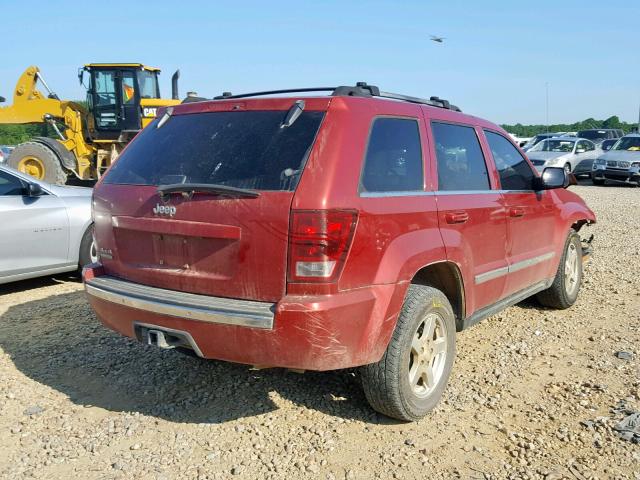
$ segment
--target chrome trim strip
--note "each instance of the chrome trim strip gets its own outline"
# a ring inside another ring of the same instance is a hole
[[[509,266],[504,266],[506,267],[501,267],[497,269],[486,272],[475,276],[475,283],[480,284],[494,279],[505,275],[509,273]]]
[[[439,190],[435,192],[438,195],[468,195],[487,194],[491,194],[496,195],[502,192],[499,190],[449,190],[441,191]]]
[[[532,266],[545,261],[549,260],[555,256],[555,252],[548,252],[548,253],[535,257],[521,261],[509,266],[509,274]]]
[[[438,195],[452,195],[471,194],[475,195],[482,194],[503,194],[526,193],[536,193],[536,190],[453,190],[449,191],[436,191],[435,193]]]
[[[92,279],[85,283],[86,292],[94,297],[125,306],[155,313],[211,323],[266,329],[272,329],[275,315],[275,304],[271,303],[231,299],[181,292],[142,285],[107,276],[103,276]]]
[[[488,271],[475,276],[475,284],[481,284],[494,279],[532,266],[551,259],[555,256],[555,252],[548,252],[548,253],[520,261],[511,265]]]
[[[420,196],[433,196],[437,192],[429,191],[390,191],[386,192],[360,192],[359,196],[363,198],[382,198],[397,197]]]
[[[437,190],[439,191],[399,191],[377,192],[360,192],[359,196],[363,198],[380,198],[395,197],[418,196],[447,195],[459,195],[498,194],[537,193],[535,190],[457,190],[443,191]]]

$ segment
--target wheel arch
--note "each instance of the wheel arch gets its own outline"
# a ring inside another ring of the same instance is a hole
[[[449,261],[442,261],[429,264],[419,269],[413,276],[410,283],[412,284],[429,286],[440,290],[448,299],[453,309],[456,320],[456,329],[460,331],[463,325],[463,321],[466,316],[465,298],[465,289],[463,277],[458,265]]]
[[[34,143],[38,143],[49,148],[57,158],[63,167],[73,172],[76,170],[76,160],[72,152],[68,150],[59,142],[57,140],[46,137],[35,137],[29,141]]]

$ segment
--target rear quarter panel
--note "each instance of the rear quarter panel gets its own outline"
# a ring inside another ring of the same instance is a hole
[[[87,229],[92,224],[91,213],[91,196],[75,196],[71,197],[60,197],[65,205],[69,221],[69,245],[68,258],[69,262],[73,262],[77,263],[79,260],[79,251],[82,238]]]
[[[337,97],[333,99],[301,179],[292,204],[292,209],[354,209],[360,212],[354,238],[344,270],[338,284],[340,291],[375,284],[408,282],[422,266],[445,259],[441,236],[438,229],[435,197],[429,190],[429,150],[424,121],[419,107],[412,104],[387,101]],[[415,119],[419,125],[422,143],[423,165],[427,184],[423,192],[368,197],[359,193],[359,183],[372,120],[379,116],[386,116]]]
[[[336,288],[340,291],[354,290],[373,286],[377,299],[373,314],[364,327],[363,338],[363,349],[368,351],[369,361],[377,361],[383,353],[394,328],[410,281],[421,268],[446,258],[438,224],[435,196],[429,189],[428,142],[421,110],[416,105],[376,100],[334,98],[328,111],[294,198],[292,209],[346,209],[359,211],[358,222],[345,266]],[[420,129],[425,183],[423,192],[360,194],[359,183],[372,121],[379,116],[409,118],[417,121]],[[296,295],[313,292],[297,285]]]

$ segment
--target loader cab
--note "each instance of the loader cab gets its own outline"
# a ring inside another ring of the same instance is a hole
[[[138,64],[87,64],[79,72],[80,81],[87,87],[87,102],[90,115],[88,124],[90,137],[97,140],[113,140],[126,141],[143,127],[143,119],[144,113],[141,105],[144,99],[160,99],[160,94],[158,81],[159,69]]]

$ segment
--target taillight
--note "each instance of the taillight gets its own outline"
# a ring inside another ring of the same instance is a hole
[[[336,281],[341,273],[352,240],[357,218],[357,213],[351,211],[337,210],[320,210],[316,211],[292,211],[289,239],[289,258],[288,281],[293,282],[313,283],[323,282],[323,283]]]

